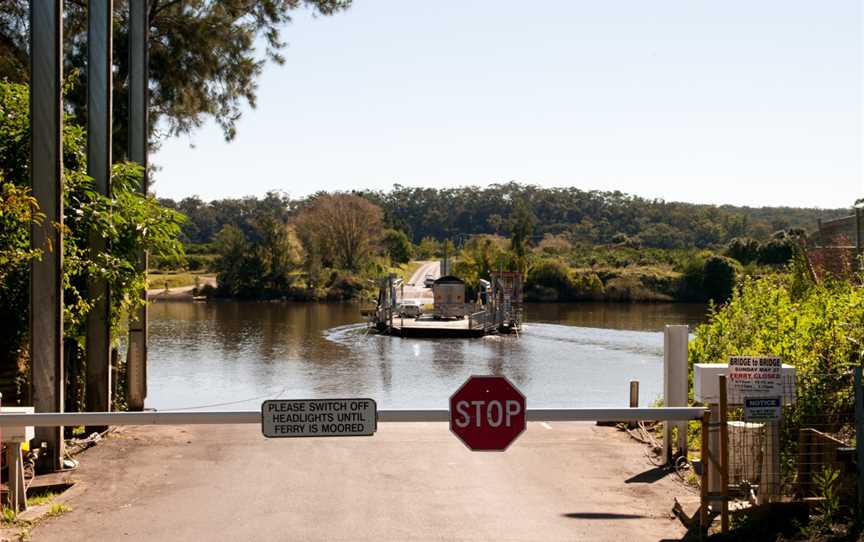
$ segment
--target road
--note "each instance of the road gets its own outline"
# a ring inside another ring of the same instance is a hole
[[[33,541],[144,540],[427,541],[475,540],[514,541],[653,541],[681,538],[684,529],[669,514],[674,497],[689,494],[672,476],[660,477],[645,458],[643,447],[616,430],[585,423],[535,423],[504,453],[472,453],[442,423],[394,424],[381,424],[374,438],[265,439],[257,426],[126,427],[82,455],[81,467],[71,475],[79,482],[79,494],[68,501],[73,511],[38,524],[31,533]]]
[[[402,290],[402,299],[407,300],[415,300],[422,305],[432,303],[434,299],[431,288],[427,288],[424,283],[427,275],[431,275],[434,278],[439,278],[440,274],[440,261],[422,261],[422,264],[413,274],[409,281]]]

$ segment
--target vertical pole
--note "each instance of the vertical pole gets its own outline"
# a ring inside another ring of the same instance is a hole
[[[62,198],[63,184],[62,143],[63,110],[62,101],[62,0],[43,0],[30,2],[31,57],[30,112],[31,138],[31,180],[33,194],[45,216],[42,224],[34,224],[31,229],[31,247],[41,251],[41,258],[32,261],[30,275],[30,347],[32,374],[32,398],[36,412],[62,412],[64,404],[63,332],[63,236],[62,232],[63,216]],[[43,472],[60,469],[64,451],[63,431],[60,427],[38,427],[36,431],[36,443],[45,446],[37,469]]]
[[[87,40],[88,58],[87,110],[88,120],[87,165],[88,174],[93,180],[93,187],[97,193],[110,197],[112,133],[112,0],[90,0],[88,4],[88,36]],[[86,363],[86,406],[88,411],[106,412],[111,410],[110,291],[106,280],[91,276],[88,281],[88,298],[94,304],[87,317]],[[107,248],[106,239],[97,231],[89,231],[89,248],[92,253],[104,252]],[[102,430],[100,426],[89,430]]]
[[[856,257],[860,258],[864,252],[864,229],[864,217],[862,217],[862,208],[855,208],[855,229]]]
[[[688,337],[689,329],[687,325],[667,325],[664,330],[664,404],[668,407],[680,407],[687,406],[688,398]],[[663,455],[663,463],[670,463],[674,454],[679,454],[686,457],[687,451],[687,422],[668,422],[664,422]],[[672,426],[677,428],[677,443],[673,451],[672,432]]]
[[[709,451],[708,455],[709,461],[708,466],[710,471],[709,480],[709,493],[711,494],[710,501],[719,508],[720,504],[718,496],[721,494],[721,471],[720,414],[720,408],[719,404],[711,404],[709,410],[710,414],[711,424],[709,431]]]
[[[630,385],[629,408],[638,408],[639,404],[639,381],[635,380],[630,381]],[[629,425],[631,426],[637,426],[638,422],[630,420]]]
[[[129,105],[128,138],[128,152],[130,160],[139,164],[145,169],[140,189],[142,193],[147,193],[148,101],[148,62],[147,55],[148,19],[147,0],[130,0],[129,5]],[[130,317],[129,330],[129,342],[127,360],[127,399],[130,410],[143,410],[147,384],[147,310],[146,305],[139,309]],[[142,253],[139,258],[139,269],[147,272],[147,253]]]
[[[702,533],[706,533],[709,527],[708,523],[709,513],[708,509],[709,503],[708,501],[710,461],[709,442],[709,431],[711,418],[709,410],[703,413],[701,423],[701,457],[702,468],[700,488],[700,524]]]
[[[719,381],[720,403],[720,429],[721,493],[722,497],[721,506],[721,533],[728,533],[729,527],[729,518],[728,503],[729,493],[728,489],[729,481],[729,461],[728,438],[728,422],[727,384],[725,375],[719,375]]]
[[[855,388],[855,413],[856,435],[857,483],[857,513],[859,519],[864,517],[864,383],[862,383],[862,369],[860,366],[855,368],[854,372]]]

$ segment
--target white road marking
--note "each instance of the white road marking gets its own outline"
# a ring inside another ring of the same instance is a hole
[[[545,428],[551,430],[552,428],[549,424],[545,422],[541,422],[541,425]]]

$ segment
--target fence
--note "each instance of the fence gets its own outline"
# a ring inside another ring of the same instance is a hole
[[[741,510],[752,506],[781,501],[805,502],[821,510],[831,509],[837,513],[852,516],[852,512],[862,513],[860,501],[864,494],[859,489],[864,483],[862,473],[858,470],[861,433],[857,428],[864,420],[864,391],[861,384],[861,368],[856,368],[855,390],[859,413],[838,406],[836,410],[813,413],[803,413],[788,402],[783,406],[781,418],[776,421],[747,419],[739,401],[730,401],[721,417],[726,420],[720,429],[726,434],[720,462],[725,475],[725,482],[721,489],[735,508]],[[795,397],[786,390],[784,397]]]

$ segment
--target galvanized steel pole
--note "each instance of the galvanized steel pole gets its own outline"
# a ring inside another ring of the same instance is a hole
[[[63,286],[62,282],[63,250],[63,204],[62,128],[63,124],[62,89],[62,0],[42,0],[30,2],[31,76],[30,86],[31,168],[32,192],[45,216],[41,224],[33,224],[31,231],[31,247],[41,251],[41,258],[32,260],[30,278],[30,346],[33,404],[37,412],[63,412],[64,402],[63,335]],[[42,427],[36,433],[37,446],[45,445],[47,449],[40,457],[39,471],[50,471],[61,467],[64,449],[61,427]]]
[[[128,154],[130,160],[139,164],[145,169],[140,189],[143,194],[147,193],[148,114],[148,55],[147,51],[148,31],[148,0],[129,0],[129,85]],[[127,362],[127,402],[130,410],[142,410],[147,393],[147,309],[145,304],[130,317]],[[148,255],[144,252],[139,255],[139,269],[147,272]]]
[[[88,51],[87,82],[87,173],[93,180],[93,187],[96,192],[109,197],[112,159],[112,22],[113,0],[90,0],[88,4],[88,30],[87,47]],[[88,280],[88,297],[93,306],[87,317],[86,360],[86,410],[91,411],[108,411],[112,409],[111,391],[110,312],[110,292],[106,279],[90,276]],[[91,253],[105,252],[108,247],[104,236],[98,231],[90,230],[88,244]]]

